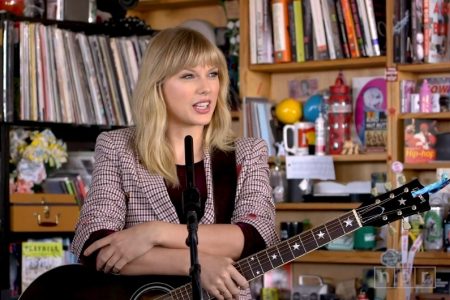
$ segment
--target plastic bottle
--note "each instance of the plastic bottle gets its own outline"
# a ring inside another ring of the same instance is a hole
[[[327,111],[328,119],[327,117],[329,131],[328,136],[328,154],[342,154],[343,146],[346,141],[351,140],[351,131],[352,107],[351,90],[349,86],[344,83],[343,73],[340,72],[336,80],[334,85],[329,87],[329,98],[327,102],[328,107]]]
[[[449,213],[444,221],[443,239],[444,249],[446,252],[450,252],[450,213]]]
[[[438,250],[442,250],[443,246],[443,218],[444,208],[441,206],[431,206],[431,209],[425,213],[424,222],[425,222],[424,227],[425,227],[424,238],[424,246],[425,250],[429,251]]]
[[[315,121],[315,155],[324,155],[326,154],[325,147],[325,142],[326,138],[325,133],[325,120],[321,111]]]

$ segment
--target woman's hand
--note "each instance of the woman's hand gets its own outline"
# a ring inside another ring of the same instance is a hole
[[[220,300],[223,299],[239,299],[240,288],[245,289],[249,286],[247,281],[236,269],[233,264],[233,260],[229,258],[201,253],[199,255],[199,259],[201,266],[201,280],[202,288],[206,290],[210,295]]]
[[[96,261],[96,269],[107,273],[111,272],[116,273],[120,273],[120,271],[126,264],[147,252],[156,244],[155,239],[152,239],[152,231],[151,227],[153,222],[147,222],[111,234],[94,242],[84,251],[84,255],[88,256],[98,250],[99,250]]]

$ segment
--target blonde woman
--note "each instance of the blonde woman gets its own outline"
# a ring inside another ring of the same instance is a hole
[[[227,103],[228,79],[226,62],[219,49],[198,32],[183,28],[172,28],[160,32],[152,40],[144,57],[132,103],[135,127],[103,133],[98,137],[95,150],[95,165],[92,182],[88,196],[82,208],[73,243],[73,251],[83,263],[93,265],[99,271],[124,275],[179,275],[188,276],[191,263],[189,249],[186,244],[187,232],[182,206],[182,193],[186,186],[184,138],[189,134],[193,140],[195,180],[200,196],[202,212],[198,217],[198,255],[201,268],[201,283],[204,290],[217,299],[250,299],[247,280],[235,267],[234,262],[275,243],[277,239],[274,222],[275,213],[269,182],[269,171],[267,163],[267,147],[263,140],[252,138],[234,138],[231,129],[231,118]],[[223,153],[222,157],[234,157],[231,175],[236,177],[228,184],[213,183],[214,174],[223,170],[213,170],[215,153]]]

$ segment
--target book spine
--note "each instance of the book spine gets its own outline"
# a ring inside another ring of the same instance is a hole
[[[372,44],[374,51],[374,55],[376,56],[380,56],[381,54],[379,40],[377,29],[377,23],[375,17],[374,7],[373,2],[372,0],[365,0],[368,20]],[[385,22],[385,20],[382,21]]]
[[[303,0],[303,19],[304,39],[304,43],[305,61],[308,61],[313,60],[313,52],[314,54],[313,45],[313,29],[312,18],[311,5],[310,0]]]
[[[249,44],[250,52],[250,63],[252,64],[256,64],[257,62],[257,32],[256,17],[257,11],[256,4],[258,0],[249,0],[249,28],[250,46]]]
[[[344,58],[341,39],[340,34],[339,24],[337,15],[336,10],[335,0],[325,0],[328,2],[328,6],[331,23],[331,32],[333,37],[333,41],[336,54],[336,58],[339,59]]]
[[[339,0],[337,0],[335,5],[337,17],[339,25],[339,27],[340,37],[344,54],[345,58],[351,58],[351,56],[348,44],[347,35],[346,31],[344,18],[343,16],[342,7]]]
[[[347,34],[350,53],[352,58],[356,58],[361,56],[358,45],[353,18],[349,0],[340,0],[340,2],[342,6],[343,15],[346,27],[346,30]]]
[[[289,33],[288,8],[288,0],[272,0],[273,33],[274,45],[274,60],[276,63],[289,62],[291,61],[291,54]]]
[[[371,57],[374,56],[374,52],[371,38],[369,22],[367,14],[366,6],[364,0],[357,0],[357,6],[361,23],[362,25],[364,37],[364,44],[367,56]]]
[[[297,51],[296,53],[297,44],[296,35],[295,22],[294,7],[293,0],[289,0],[288,7],[288,25],[290,42],[291,60],[292,61],[297,61]]]
[[[314,0],[310,0],[312,15],[313,24],[314,39],[316,43],[315,50],[317,51],[319,60],[326,59],[330,58],[329,57],[327,43],[326,39],[322,13],[320,1]]]
[[[360,18],[357,7],[356,0],[350,0],[350,5],[352,13],[354,25],[355,25],[355,29],[356,37],[358,48],[361,54],[361,56],[368,56],[365,50],[362,27],[361,25]]]
[[[305,61],[304,41],[303,24],[303,15],[302,2],[305,0],[294,0],[293,4],[294,8],[294,21],[295,25],[296,43],[296,52],[297,62],[301,62]]]
[[[332,31],[331,18],[330,11],[328,5],[328,0],[321,0],[322,16],[325,30],[327,45],[327,46],[330,59],[336,59],[337,57],[336,55],[335,44],[333,40],[333,35]]]

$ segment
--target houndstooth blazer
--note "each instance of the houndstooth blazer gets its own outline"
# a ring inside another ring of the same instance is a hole
[[[164,180],[161,176],[150,173],[140,162],[134,146],[135,128],[126,128],[103,133],[99,135],[95,149],[95,164],[92,181],[87,198],[81,209],[80,217],[76,226],[75,236],[72,245],[72,251],[79,258],[84,244],[93,232],[103,229],[118,231],[143,222],[158,220],[175,223],[180,223],[176,211],[169,197]],[[250,224],[256,228],[268,246],[272,245],[277,241],[278,237],[275,231],[275,210],[271,195],[271,189],[269,181],[269,170],[267,162],[267,146],[263,140],[254,138],[241,138],[236,141],[236,163],[239,170],[235,201],[235,208],[232,218],[232,223],[242,222]],[[203,157],[207,184],[207,198],[204,214],[199,224],[213,224],[215,219],[213,200],[213,190],[210,153],[206,152]]]

